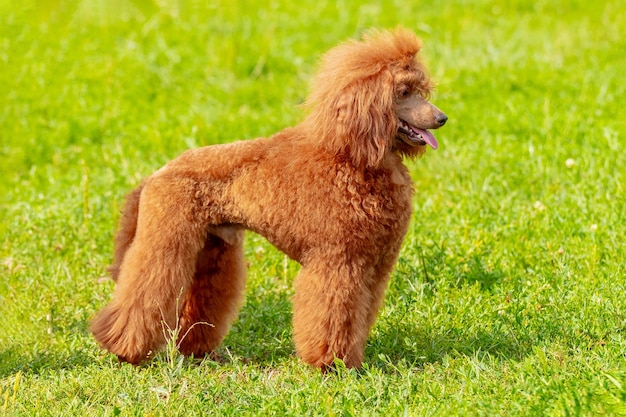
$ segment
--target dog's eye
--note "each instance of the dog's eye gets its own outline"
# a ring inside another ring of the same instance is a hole
[[[404,88],[400,90],[398,95],[400,96],[398,97],[408,97],[410,94],[410,90],[408,88]]]

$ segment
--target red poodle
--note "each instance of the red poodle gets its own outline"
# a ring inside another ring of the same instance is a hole
[[[241,305],[245,283],[245,264],[242,245],[245,229],[258,233],[302,266],[295,282],[293,326],[296,351],[306,363],[325,369],[338,357],[349,367],[361,366],[366,340],[382,302],[386,285],[408,228],[412,210],[413,183],[401,158],[423,155],[427,146],[437,149],[438,143],[429,129],[440,128],[448,117],[427,100],[433,85],[416,55],[422,44],[412,32],[398,29],[388,32],[370,31],[362,41],[348,41],[327,52],[307,103],[310,113],[300,124],[266,138],[189,150],[150,176],[128,196],[116,240],[112,277],[117,282],[113,299],[95,318],[90,327],[100,345],[117,355],[121,360],[136,364],[164,345],[168,336],[164,328],[178,328],[177,346],[183,354],[199,356],[213,351],[224,338]]]

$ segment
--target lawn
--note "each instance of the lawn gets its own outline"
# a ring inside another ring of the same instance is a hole
[[[338,416],[399,415],[520,416],[626,415],[626,115],[626,53],[626,12],[621,1],[549,0],[334,2],[223,0],[210,1],[0,0],[0,416],[70,416],[319,415]],[[320,55],[332,46],[371,27],[394,27],[400,24],[415,31],[424,41],[423,57],[439,87],[432,99],[451,119],[437,134],[440,149],[408,164],[416,184],[415,213],[378,320],[369,338],[364,368],[323,375],[297,360],[291,338],[291,284],[299,267],[258,236],[248,233],[245,254],[250,264],[245,306],[219,352],[223,362],[182,359],[171,345],[144,367],[127,366],[97,347],[87,328],[91,316],[109,301],[114,285],[105,275],[112,257],[112,239],[123,198],[139,181],[188,148],[268,135],[301,120],[308,85]]]

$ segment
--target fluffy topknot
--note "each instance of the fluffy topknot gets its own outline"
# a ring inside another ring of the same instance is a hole
[[[323,56],[319,72],[314,79],[311,92],[306,102],[310,112],[307,122],[313,124],[313,130],[319,135],[316,139],[337,154],[345,155],[357,166],[372,167],[377,165],[392,145],[397,129],[397,118],[393,110],[394,84],[394,74],[397,70],[414,71],[424,74],[423,65],[415,58],[421,47],[421,42],[412,31],[401,28],[389,31],[371,30],[366,33],[361,40],[350,40],[335,47]],[[431,84],[424,77],[425,89]]]

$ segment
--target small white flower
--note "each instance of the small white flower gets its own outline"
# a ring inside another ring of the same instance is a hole
[[[535,210],[542,211],[546,209],[546,206],[540,201],[536,201],[533,206]]]
[[[595,232],[598,228],[597,224],[591,224],[589,228],[589,229],[591,232]]]
[[[565,164],[567,168],[571,168],[575,166],[576,163],[574,159],[572,158],[568,158],[565,162]]]

